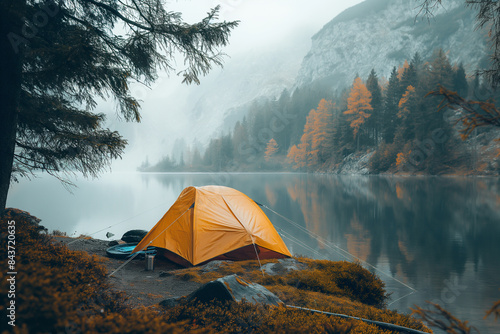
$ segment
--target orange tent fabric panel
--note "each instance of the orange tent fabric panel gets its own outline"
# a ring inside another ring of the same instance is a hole
[[[155,246],[166,250],[165,254],[170,254],[169,258],[178,263],[195,265],[226,255],[231,255],[245,259],[257,257],[255,250],[259,253],[259,258],[278,258],[291,256],[286,246],[270,221],[257,204],[247,196],[234,189],[221,186],[206,186],[204,187],[189,187],[184,189],[177,200],[155,226],[136,247],[133,252],[138,251],[148,246]],[[253,249],[253,255],[248,251]],[[173,259],[183,259],[178,262]]]

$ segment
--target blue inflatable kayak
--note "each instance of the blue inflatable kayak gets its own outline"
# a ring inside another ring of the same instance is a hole
[[[137,245],[139,243],[127,243],[125,244],[121,244],[113,246],[107,249],[106,252],[107,256],[114,258],[123,259],[125,259],[131,256],[132,256],[132,252]],[[143,257],[147,254],[156,254],[156,247],[148,247],[147,249],[139,252],[136,253],[138,253],[137,257]]]

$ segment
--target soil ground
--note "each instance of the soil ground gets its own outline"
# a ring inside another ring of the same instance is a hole
[[[154,261],[154,271],[146,271],[146,263],[144,258],[137,258],[131,261],[111,276],[108,278],[115,289],[124,292],[129,298],[128,302],[134,307],[154,305],[167,298],[184,296],[194,291],[202,285],[195,282],[182,280],[173,275],[169,275],[174,271],[184,269],[181,266],[157,256]],[[108,275],[112,273],[127,261],[123,260],[107,257],[106,250],[109,246],[109,241],[94,239],[77,239],[66,237],[53,237],[56,243],[66,244],[69,249],[77,251],[84,251],[90,254],[94,254],[98,256],[103,260],[103,265],[108,269]]]

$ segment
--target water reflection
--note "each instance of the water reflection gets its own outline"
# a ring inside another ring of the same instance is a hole
[[[185,187],[213,184],[224,185],[238,189],[260,203],[265,204],[291,220],[292,224],[270,212],[266,212],[282,235],[292,253],[335,260],[353,259],[339,248],[378,268],[378,273],[385,282],[394,302],[390,307],[406,312],[415,304],[424,305],[426,300],[438,302],[463,319],[468,320],[485,333],[500,332],[500,326],[491,319],[483,320],[486,311],[500,296],[498,278],[500,274],[500,180],[496,178],[390,177],[345,176],[293,174],[115,174],[96,181],[81,182],[74,195],[70,195],[51,178],[14,186],[7,204],[29,211],[43,219],[43,224],[52,229],[91,234],[110,225],[114,226],[95,235],[101,238],[109,231],[118,236],[132,228],[152,228]],[[398,300],[412,291],[390,277],[414,287],[418,292]],[[329,243],[320,242],[314,235],[319,236]]]

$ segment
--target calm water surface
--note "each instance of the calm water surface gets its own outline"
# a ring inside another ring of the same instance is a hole
[[[45,177],[14,185],[9,195],[8,206],[21,208],[42,219],[42,224],[50,230],[60,230],[72,235],[84,234],[103,239],[108,231],[119,237],[129,229],[150,229],[171,206],[184,187],[192,185],[199,186],[213,184],[230,186],[245,193],[256,201],[266,205],[291,220],[293,224],[265,210],[293,254],[334,260],[357,259],[366,262],[365,267],[377,273],[385,282],[388,291],[392,293],[389,308],[408,313],[413,305],[425,306],[425,301],[433,301],[480,329],[482,333],[500,333],[500,324],[491,317],[483,319],[485,313],[500,297],[500,178],[395,177],[310,175],[304,174],[165,174],[113,173],[94,181],[80,180],[71,195],[53,178]]]

